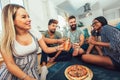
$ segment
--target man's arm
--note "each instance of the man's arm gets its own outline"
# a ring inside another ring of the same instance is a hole
[[[62,38],[61,34],[58,32],[56,32],[57,37],[59,37],[59,39],[54,39],[46,38],[43,33],[43,38],[45,42],[45,43],[50,44],[60,44],[64,42],[66,40],[62,39]]]
[[[84,35],[82,33],[79,38],[80,39],[79,46],[82,46],[84,42]]]
[[[54,44],[59,43],[59,39],[54,39],[46,38],[43,34],[43,38],[45,42],[45,43],[50,44]]]

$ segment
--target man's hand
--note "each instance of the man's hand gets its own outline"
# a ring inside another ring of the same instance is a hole
[[[65,41],[65,39],[63,38],[61,39],[57,39],[57,43],[60,44],[64,43]]]

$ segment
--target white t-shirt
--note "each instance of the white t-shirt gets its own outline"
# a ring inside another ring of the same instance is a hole
[[[35,40],[34,39],[33,37],[32,39],[32,43],[26,46],[22,45],[15,40],[14,43],[15,53],[13,53],[17,56],[23,56],[29,54],[33,52],[37,49],[36,46],[37,48]],[[38,40],[40,40],[42,37],[42,35],[39,31],[35,30],[30,30],[30,33]]]

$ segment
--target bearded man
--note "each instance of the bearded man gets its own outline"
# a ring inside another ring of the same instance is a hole
[[[72,44],[73,50],[74,48],[73,56],[77,56],[83,54],[84,53],[84,49],[82,49],[82,45],[84,44],[84,36],[81,30],[79,30],[81,29],[77,27],[75,15],[74,17],[73,15],[68,18],[68,22],[69,26],[68,25],[69,29],[63,33],[64,35],[64,37],[69,38],[70,38],[70,40]]]

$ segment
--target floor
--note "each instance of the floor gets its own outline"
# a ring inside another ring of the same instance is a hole
[[[47,76],[47,80],[68,80],[65,75],[65,72],[66,68],[72,65],[79,64],[77,65],[82,65],[88,67],[93,73],[93,75],[92,80],[120,80],[120,71],[112,70],[107,69],[102,67],[90,64],[84,62],[79,58],[73,57],[70,61],[62,62],[58,62],[49,68],[48,67],[49,72]],[[84,79],[87,80],[91,80],[89,79]]]
[[[47,63],[47,66],[48,68],[55,64],[55,62],[51,63]],[[38,62],[40,62],[41,56],[40,52],[38,55]]]

